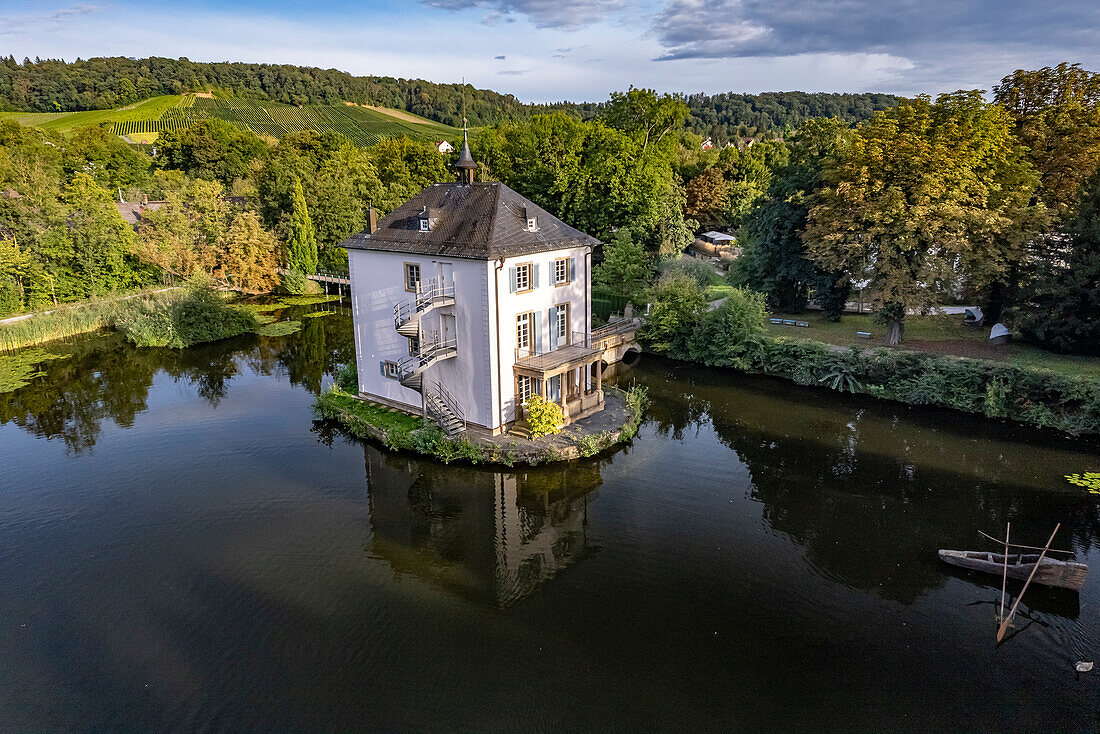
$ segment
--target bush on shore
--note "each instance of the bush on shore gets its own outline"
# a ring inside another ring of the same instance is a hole
[[[884,348],[862,353],[856,349],[840,352],[823,343],[802,341],[786,337],[757,339],[751,349],[749,371],[786,378],[803,385],[819,385],[843,391],[856,392],[909,404],[943,407],[1052,428],[1072,434],[1100,434],[1100,381],[1079,377],[1073,378],[1045,370],[1012,366],[992,361],[946,356]]]
[[[296,270],[286,270],[280,276],[280,285],[279,292],[291,295],[314,295],[323,293],[323,289],[320,284],[310,279],[304,274]]]
[[[934,355],[921,352],[882,348],[872,351],[840,350],[828,344],[791,338],[766,336],[764,298],[753,291],[736,289],[717,310],[707,311],[697,284],[681,273],[661,280],[652,292],[650,316],[640,335],[655,350],[676,359],[782,377],[803,385],[820,386],[918,405],[932,405],[1058,429],[1071,434],[1100,434],[1100,381],[1081,377],[1068,377],[1047,370],[1013,366],[993,361]]]
[[[256,316],[249,310],[229,305],[209,284],[200,282],[190,285],[186,296],[177,300],[148,301],[134,304],[116,316],[115,327],[131,342],[138,346],[184,348],[200,343],[225,339],[255,330],[259,325]]]

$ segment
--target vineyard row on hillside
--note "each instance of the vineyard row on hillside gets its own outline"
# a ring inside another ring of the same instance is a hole
[[[299,107],[259,102],[251,100],[198,97],[187,95],[178,107],[167,110],[156,119],[118,121],[111,124],[111,131],[118,135],[157,133],[181,129],[196,121],[204,119],[218,119],[267,137],[281,138],[291,133],[311,129],[322,131],[332,130],[345,136],[357,145],[365,146],[373,144],[384,138],[404,136],[419,140],[432,141],[448,136],[454,137],[455,132],[433,123],[417,123],[400,121],[378,112],[352,105],[314,106]]]

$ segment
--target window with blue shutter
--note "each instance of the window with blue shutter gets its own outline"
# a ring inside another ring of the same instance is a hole
[[[533,354],[542,354],[542,343],[541,312],[536,311],[532,313],[532,332]]]

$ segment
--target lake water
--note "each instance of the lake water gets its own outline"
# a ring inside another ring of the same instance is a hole
[[[1099,445],[952,413],[921,410],[648,357],[619,380],[647,385],[653,403],[635,441],[603,457],[550,468],[505,470],[444,466],[346,439],[311,418],[312,397],[352,347],[346,316],[307,319],[304,332],[280,339],[249,337],[181,352],[130,349],[111,336],[77,339],[39,381],[0,400],[0,730],[893,730],[940,729],[1092,731],[1100,727],[1100,672],[1077,675],[1073,663],[1100,657],[1100,498],[1066,483],[1062,475],[1100,468]],[[976,532],[1002,533],[1007,520],[1019,542],[1041,545],[1060,521],[1056,547],[1073,549],[1094,568],[1081,594],[1029,588],[1013,636],[995,644],[999,579],[949,571],[936,559],[937,548],[991,548]]]

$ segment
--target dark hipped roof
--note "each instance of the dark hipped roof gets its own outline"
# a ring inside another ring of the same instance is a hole
[[[445,183],[429,186],[380,220],[374,234],[363,231],[343,241],[340,246],[346,249],[383,251],[489,260],[581,246],[595,246],[598,240],[566,224],[505,185],[497,182],[476,182],[472,184]],[[427,233],[420,231],[419,217],[425,209],[438,218]],[[537,231],[528,231],[526,217],[537,217]]]

